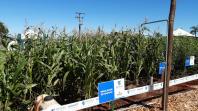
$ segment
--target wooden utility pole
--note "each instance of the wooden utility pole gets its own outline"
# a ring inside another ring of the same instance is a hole
[[[174,21],[175,17],[176,5],[176,0],[171,0],[170,10],[169,14],[169,18],[168,25],[169,25],[168,30],[168,41],[167,56],[167,72],[164,77],[165,77],[164,80],[164,86],[163,91],[164,89],[163,100],[163,105],[162,107],[163,111],[168,111],[168,94],[169,82],[171,73],[172,65],[171,66],[172,62],[172,57],[173,41],[173,37]]]
[[[81,16],[86,13],[76,12],[76,14],[77,14],[75,18],[77,18],[77,19],[79,23],[78,27],[79,29],[79,39],[81,36],[81,27],[83,24],[83,18],[85,18]]]

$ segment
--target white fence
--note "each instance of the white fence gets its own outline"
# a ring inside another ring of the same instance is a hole
[[[42,111],[74,111],[83,109],[99,105],[99,97],[95,97],[93,98],[92,98],[76,102],[60,106],[60,107],[49,108],[45,110]],[[127,90],[125,90],[124,94],[124,98],[136,95],[141,94],[155,90],[158,90],[163,88],[163,83],[161,82],[159,83],[157,83],[153,85],[153,89],[151,89],[150,85],[142,86],[144,87],[139,87]],[[198,78],[198,74],[194,74],[196,75],[192,75],[190,76],[184,77],[177,79],[172,80],[169,82],[169,86],[177,85],[182,83],[189,82],[193,80],[197,80]]]

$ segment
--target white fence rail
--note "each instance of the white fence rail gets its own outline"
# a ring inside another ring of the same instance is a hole
[[[99,105],[99,97],[95,97],[93,98],[92,98],[85,100],[80,101],[68,104],[57,107],[49,108],[45,110],[42,111],[74,111],[83,109]],[[161,82],[159,83],[157,83],[153,85],[152,90],[150,86],[151,85],[142,86],[144,87],[139,87],[127,90],[125,90],[124,94],[124,98],[136,95],[141,94],[155,90],[158,90],[163,88],[163,83]],[[177,85],[182,83],[189,82],[195,80],[197,80],[198,78],[198,74],[194,74],[196,75],[186,76],[188,77],[183,77],[178,79],[170,80],[169,85],[170,86]]]

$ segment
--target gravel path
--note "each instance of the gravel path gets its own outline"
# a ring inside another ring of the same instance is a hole
[[[169,100],[168,109],[170,111],[198,111],[198,86],[192,86],[196,89],[193,90],[177,93],[169,96]],[[158,99],[154,99],[141,104],[141,105],[134,104],[136,105],[131,105],[131,106],[127,108],[123,108],[116,111],[162,111],[160,110],[161,102],[161,98],[156,98]]]

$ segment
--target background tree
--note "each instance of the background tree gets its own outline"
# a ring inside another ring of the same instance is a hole
[[[4,24],[3,22],[0,22],[0,34],[8,34],[9,30],[8,29]]]
[[[196,38],[197,36],[196,37],[198,30],[198,24],[197,26],[193,26],[189,29],[191,29],[191,32],[190,33],[195,35]]]
[[[0,47],[3,45],[5,48],[6,42],[5,43],[6,36],[7,35],[9,31],[7,27],[5,26],[3,22],[0,22]]]

